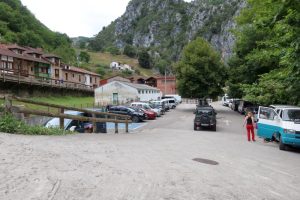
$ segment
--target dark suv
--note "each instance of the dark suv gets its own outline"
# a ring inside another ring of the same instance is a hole
[[[194,130],[200,130],[203,128],[210,128],[211,130],[216,131],[216,122],[217,124],[216,117],[216,113],[213,107],[209,106],[197,106],[195,113],[194,126]]]
[[[138,112],[130,108],[123,106],[112,106],[114,107],[110,107],[109,110],[110,113],[125,115],[130,116],[132,121],[135,123],[141,122],[145,120],[146,118],[146,114],[141,112]]]

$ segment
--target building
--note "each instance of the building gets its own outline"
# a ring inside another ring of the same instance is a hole
[[[100,77],[98,74],[88,71],[84,69],[72,66],[66,65],[67,64],[62,64],[62,80],[67,82],[79,84],[79,85],[92,88],[97,88],[99,85],[100,81]]]
[[[148,79],[150,81],[149,84],[155,84],[156,82],[156,87],[160,90],[161,90],[164,95],[169,94],[177,94],[176,79],[176,77],[175,76],[171,76],[163,77],[165,76],[162,76],[158,77],[153,77],[157,80],[156,81],[155,83],[150,77],[150,80]]]
[[[29,79],[33,78],[38,79],[46,79],[51,77],[51,63],[42,57],[42,53],[33,52],[29,49],[17,46],[18,45],[6,45],[0,44],[0,64],[1,72],[4,73],[24,77]]]
[[[61,57],[51,54],[44,53],[42,49],[38,48],[24,47],[19,46],[15,44],[10,45],[4,44],[0,44],[0,76],[6,76],[6,78],[10,78],[12,80],[16,80],[30,83],[35,82],[39,83],[39,81],[43,80],[42,84],[46,84],[62,86],[69,86],[75,88],[81,87],[82,88],[92,89],[99,86],[100,78],[98,74],[76,67],[61,63]]]
[[[130,79],[128,79],[117,75],[106,79],[104,79],[100,80],[100,86],[104,85],[113,81],[128,82],[130,83],[131,82]]]
[[[116,81],[112,81],[95,89],[95,103],[97,104],[106,105],[111,104],[115,105],[122,104],[126,104],[135,101],[142,101],[159,100],[161,97],[161,93],[159,89],[142,84],[138,84],[126,82]]]

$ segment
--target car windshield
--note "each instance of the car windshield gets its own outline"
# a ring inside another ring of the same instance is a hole
[[[149,105],[145,104],[144,107],[146,109],[151,109],[151,107]]]
[[[129,110],[131,112],[135,112],[135,110],[131,108],[127,108],[127,110]]]
[[[196,114],[199,115],[205,114],[210,115],[212,115],[213,111],[212,113],[212,110],[197,110]]]
[[[300,120],[300,109],[292,109],[288,110],[284,110],[282,114],[282,119],[285,121],[291,121]]]

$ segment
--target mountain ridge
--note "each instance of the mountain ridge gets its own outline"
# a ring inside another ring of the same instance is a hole
[[[234,17],[237,16],[240,11],[245,5],[245,0],[196,0],[189,3],[182,0],[152,0],[148,1],[144,0],[132,0],[129,3],[124,14],[98,33],[95,38],[90,41],[90,47],[95,50],[103,50],[111,45],[121,49],[128,45],[132,45],[138,48],[146,48],[163,58],[175,61],[179,59],[181,51],[186,44],[197,37],[203,37],[211,43],[215,49],[219,51],[222,57],[226,60],[230,57],[235,39],[230,30],[235,27]]]

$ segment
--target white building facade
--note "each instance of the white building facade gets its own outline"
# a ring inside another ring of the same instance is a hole
[[[102,86],[95,89],[95,103],[101,105],[106,105],[111,104],[115,105],[122,104],[126,104],[135,101],[144,101],[146,102],[152,100],[160,100],[162,95],[161,91],[159,89],[142,84],[137,84],[126,82],[117,81],[113,81],[111,82],[106,84]]]

